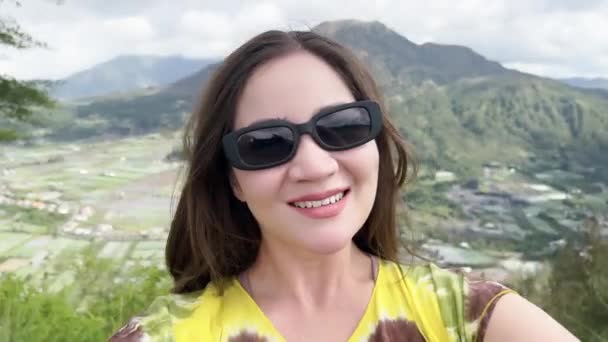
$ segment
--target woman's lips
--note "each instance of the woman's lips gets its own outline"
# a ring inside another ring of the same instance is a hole
[[[296,207],[293,203],[290,203],[290,207],[297,211],[299,213],[310,218],[317,219],[329,218],[334,217],[340,214],[344,208],[349,198],[350,191],[346,190],[344,193],[343,197],[337,202],[317,207],[305,208]],[[331,196],[331,195],[325,197],[319,198],[322,199]]]
[[[311,194],[306,195],[291,199],[288,202],[291,204],[295,202],[314,201],[322,200],[326,198],[330,197],[339,193],[345,192],[349,190],[349,188],[347,187],[343,187],[341,188],[337,188],[330,190],[322,192]]]

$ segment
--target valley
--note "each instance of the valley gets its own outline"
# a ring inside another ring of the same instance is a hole
[[[98,258],[116,261],[126,265],[156,265],[163,268],[164,245],[167,235],[174,198],[179,192],[179,174],[183,167],[181,162],[166,158],[179,142],[180,132],[94,141],[62,143],[46,143],[30,146],[6,145],[0,146],[0,274],[17,274],[34,282],[51,281],[53,290],[75,282],[78,276],[73,270],[57,268],[56,259],[66,255],[78,256],[81,251],[88,249]],[[543,261],[568,241],[583,241],[583,223],[590,214],[599,218],[601,237],[608,239],[608,193],[606,183],[596,182],[584,189],[576,186],[586,176],[553,168],[533,172],[514,165],[504,165],[498,162],[487,162],[481,168],[479,178],[466,178],[449,170],[428,171],[424,165],[417,180],[402,192],[409,209],[410,224],[401,223],[402,238],[418,245],[418,253],[442,265],[462,267],[475,272],[484,272],[503,281],[525,269],[542,267]]]

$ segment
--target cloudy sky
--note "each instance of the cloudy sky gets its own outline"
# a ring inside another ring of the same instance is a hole
[[[14,6],[14,0],[0,0],[0,18],[12,17],[26,31],[49,45],[48,49],[16,51],[0,47],[0,74],[9,74],[21,78],[61,78],[121,54],[183,55],[190,57],[221,57],[252,36],[264,30],[311,27],[323,21],[341,19],[379,20],[415,43],[431,42],[469,46],[479,53],[508,67],[551,77],[583,76],[588,77],[608,77],[608,0],[375,0],[334,1],[330,0],[270,0],[266,1],[206,0],[65,0],[58,6],[56,0],[21,0],[22,7]]]

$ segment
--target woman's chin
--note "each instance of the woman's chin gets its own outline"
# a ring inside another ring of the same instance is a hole
[[[305,253],[324,255],[334,254],[339,252],[350,245],[353,237],[357,232],[350,229],[341,229],[338,225],[334,224],[323,227],[319,226],[315,229],[311,229],[307,227],[291,227],[294,231],[282,231],[280,235],[276,235],[272,238],[266,235],[267,242],[273,245],[282,245],[281,249],[286,249],[287,253],[290,251],[296,253],[299,251]]]
[[[304,248],[316,254],[325,254],[323,255],[333,254],[337,253],[347,247],[348,247],[352,240],[352,236],[347,234],[340,235],[338,234],[331,234],[329,237],[328,235],[311,238],[301,242]]]

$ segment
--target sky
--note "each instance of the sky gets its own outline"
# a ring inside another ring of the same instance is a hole
[[[15,6],[15,0],[0,0],[0,18],[14,20],[27,32],[48,45],[46,49],[17,50],[0,47],[0,74],[8,74],[21,79],[58,79],[88,68],[122,54],[173,55],[201,58],[221,58],[253,36],[268,29],[306,29],[324,21],[345,19],[374,20],[381,22],[416,44],[428,42],[467,46],[491,60],[497,61],[507,67],[547,77],[608,77],[608,0],[375,0],[355,0],[343,1],[321,0],[271,0],[267,1],[199,0],[21,0],[21,6]]]

